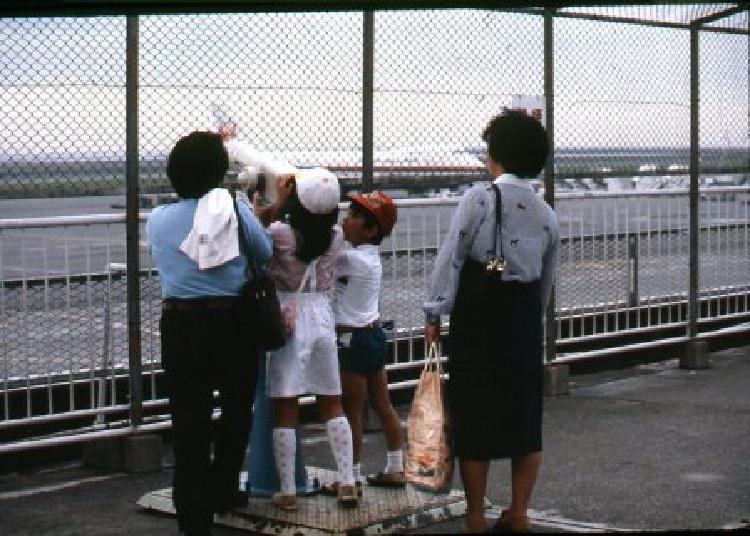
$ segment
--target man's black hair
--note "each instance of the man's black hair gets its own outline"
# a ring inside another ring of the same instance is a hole
[[[549,151],[549,144],[547,134],[544,128],[538,120],[526,114],[525,111],[507,110],[492,119],[483,131],[482,138],[487,144],[488,152],[491,158],[503,167],[504,171],[514,174],[519,177],[528,178],[536,177],[540,173],[546,162]]]
[[[184,199],[197,199],[222,183],[229,165],[229,158],[220,136],[214,133],[201,131],[195,131],[183,137],[176,143],[169,156],[167,166],[167,174],[172,186],[179,196]]]

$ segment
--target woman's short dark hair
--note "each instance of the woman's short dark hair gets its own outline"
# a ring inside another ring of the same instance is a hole
[[[167,175],[174,189],[181,198],[199,198],[222,182],[229,165],[228,154],[219,135],[211,132],[195,131],[177,141],[169,156],[167,166]]]
[[[307,210],[300,202],[295,189],[293,189],[287,202],[286,208],[288,212],[289,224],[295,232],[296,246],[295,256],[301,261],[307,263],[326,252],[330,246],[333,236],[333,228],[338,220],[338,207],[326,214],[315,214]]]
[[[520,177],[531,178],[537,176],[545,165],[549,150],[549,145],[546,131],[539,121],[533,117],[527,115],[525,111],[507,110],[493,118],[483,131],[482,138],[487,144],[489,154],[492,159],[503,167],[506,172],[514,174]]]

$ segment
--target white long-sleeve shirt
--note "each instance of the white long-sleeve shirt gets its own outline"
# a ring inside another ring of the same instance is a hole
[[[256,168],[260,171],[262,166],[273,159],[270,153],[257,150],[251,145],[248,142],[234,138],[224,142],[230,161],[237,162],[246,166],[252,166]]]
[[[253,167],[257,173],[262,173],[273,176],[285,174],[293,174],[298,170],[294,166],[283,160],[278,160],[274,158],[272,153],[257,150],[247,142],[234,138],[225,141],[224,144],[231,162],[239,162],[241,165]]]
[[[528,181],[507,173],[498,177],[495,182],[500,188],[502,200],[501,224],[502,228],[501,235],[497,237],[498,253],[501,245],[506,267],[502,274],[502,280],[528,282],[539,280],[541,285],[542,311],[546,310],[554,280],[558,257],[559,229],[556,215],[551,207],[533,191]],[[454,304],[460,272],[467,257],[479,262],[485,262],[492,254],[493,238],[496,234],[495,211],[495,194],[491,186],[485,183],[475,185],[462,196],[432,269],[423,308],[430,322],[441,314],[450,314]]]

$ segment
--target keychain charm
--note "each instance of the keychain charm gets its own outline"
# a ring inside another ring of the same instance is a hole
[[[492,257],[488,262],[485,269],[489,272],[495,271],[499,273],[503,272],[506,266],[506,262],[504,258],[498,258]]]

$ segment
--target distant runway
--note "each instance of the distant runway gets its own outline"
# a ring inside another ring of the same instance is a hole
[[[123,224],[108,224],[57,228],[0,231],[0,276],[2,280],[104,272],[109,263],[125,263],[125,228]],[[632,197],[577,199],[558,199],[556,206],[563,241],[578,242],[602,235],[623,236],[627,233],[655,234],[669,230],[677,234],[687,229],[689,216],[687,198],[683,193],[670,196],[645,196],[633,190]],[[385,239],[380,250],[386,251],[410,249],[416,251],[435,247],[448,228],[454,206],[435,206],[424,208],[401,208],[399,222],[392,236]],[[124,205],[124,196],[21,200],[0,200],[0,219],[106,214],[124,214],[122,208],[111,208]],[[750,194],[732,196],[716,196],[701,204],[701,225],[705,227],[745,225],[748,221],[748,205]],[[141,225],[142,267],[150,267],[146,246],[145,228]]]

